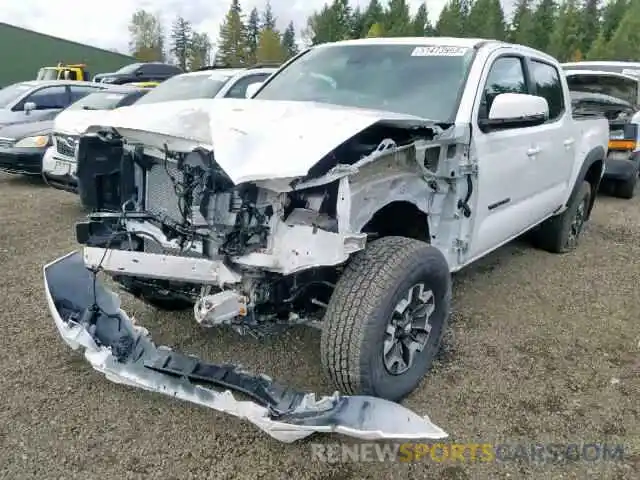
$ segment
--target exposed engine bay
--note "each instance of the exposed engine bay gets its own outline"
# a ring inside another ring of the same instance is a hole
[[[231,325],[241,332],[264,332],[276,324],[308,323],[314,326],[322,316],[345,261],[388,225],[392,218],[376,223],[376,213],[390,204],[405,203],[425,215],[424,225],[414,225],[429,242],[438,244],[439,238],[429,233],[437,230],[449,239],[448,225],[457,210],[469,217],[468,201],[472,193],[469,170],[460,159],[467,159],[467,131],[456,132],[456,127],[409,121],[379,121],[333,149],[310,168],[306,176],[268,179],[235,184],[217,162],[215,150],[199,147],[180,151],[165,144],[153,146],[131,140],[112,128],[100,129],[81,138],[78,153],[78,174],[82,202],[93,210],[87,221],[77,224],[77,239],[83,246],[86,266],[106,271],[129,292],[142,298],[184,306],[193,304],[196,320],[203,325]]]

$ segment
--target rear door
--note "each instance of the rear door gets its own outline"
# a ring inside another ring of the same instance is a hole
[[[535,143],[540,151],[535,157],[531,157],[533,167],[531,171],[532,181],[537,187],[533,206],[539,210],[542,217],[550,215],[562,204],[572,176],[577,142],[573,119],[570,107],[566,101],[560,70],[553,64],[540,57],[528,57],[528,70],[530,78],[531,93],[545,98],[549,106],[549,118],[545,124],[532,128],[529,134],[535,137]]]

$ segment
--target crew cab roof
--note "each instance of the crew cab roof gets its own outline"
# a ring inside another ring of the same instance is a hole
[[[446,46],[477,49],[484,48],[492,50],[500,48],[510,48],[526,55],[535,55],[551,63],[559,65],[558,61],[553,57],[541,51],[522,45],[505,42],[493,39],[448,37],[376,37],[374,38],[368,38],[338,41],[321,44],[310,48],[331,48],[350,45],[405,45]]]

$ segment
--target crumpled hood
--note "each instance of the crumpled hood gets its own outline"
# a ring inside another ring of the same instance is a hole
[[[342,107],[319,103],[233,99],[209,99],[170,102],[133,106],[113,111],[87,130],[91,131],[101,127],[112,127],[127,138],[160,148],[166,144],[169,149],[189,150],[199,146],[213,149],[216,161],[234,183],[281,178],[293,178],[306,175],[309,169],[335,148],[364,129],[382,120],[393,121],[415,121],[429,125],[434,123],[414,116],[371,110]]]
[[[78,135],[82,133],[90,126],[100,122],[109,112],[108,110],[65,110],[55,118],[54,131],[57,132],[73,135]]]

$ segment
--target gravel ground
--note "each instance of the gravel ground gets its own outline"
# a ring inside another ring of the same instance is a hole
[[[624,462],[573,462],[555,465],[511,461],[498,463],[421,461],[410,463],[323,462],[312,459],[310,442],[352,442],[341,436],[317,437],[291,445],[279,444],[248,424],[209,410],[108,382],[60,341],[44,304],[41,265],[75,248],[71,223],[82,216],[76,196],[44,187],[37,181],[0,175],[0,261],[5,277],[0,293],[3,302],[0,343],[0,477],[12,479],[133,478],[198,479],[325,479],[404,478],[451,479],[640,478],[640,290],[640,199],[626,202],[601,195],[580,249],[573,254],[558,256],[538,251],[521,242],[508,245],[455,278],[453,323],[439,364],[406,403],[420,413],[427,413],[458,442],[542,442],[565,443],[602,442],[626,444]],[[156,312],[132,299],[124,298],[125,308],[153,332],[156,340],[215,361],[233,360],[324,394],[330,391],[320,371],[318,333],[301,328],[266,342],[240,338],[230,331],[201,330],[186,313],[178,318]]]

